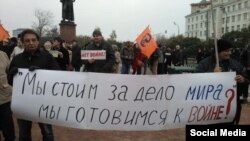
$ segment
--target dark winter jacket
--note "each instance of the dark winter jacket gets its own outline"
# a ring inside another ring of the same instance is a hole
[[[32,66],[34,66],[40,69],[51,70],[59,70],[60,68],[58,64],[51,54],[41,51],[39,49],[34,53],[36,54],[32,54],[26,51],[14,57],[10,64],[9,70],[12,71],[13,69],[20,68],[29,68]],[[8,73],[8,80],[11,85],[12,85],[13,79],[13,74]]]
[[[222,67],[222,71],[225,72],[234,71],[238,74],[243,74],[243,69],[239,62],[237,62],[237,61],[233,59],[228,59],[230,60],[224,60],[219,62],[220,67]],[[210,56],[206,58],[201,61],[200,62],[197,67],[196,70],[196,72],[214,72],[214,69],[216,65],[216,60],[215,62],[214,56]]]
[[[91,64],[86,60],[84,61],[85,65],[85,71],[90,72],[98,72],[107,73],[111,73],[114,65],[115,65],[116,57],[115,59],[114,51],[111,46],[107,42],[103,41],[102,42],[99,46],[96,46],[93,42],[89,44],[86,48],[86,50],[105,50],[106,52],[106,60],[95,60],[95,62]]]

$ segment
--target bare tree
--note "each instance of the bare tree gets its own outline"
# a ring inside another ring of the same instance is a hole
[[[44,35],[46,35],[46,31],[50,31],[53,19],[53,17],[54,17],[52,12],[48,11],[45,10],[45,11],[38,9],[36,9],[35,12],[35,16],[37,20],[37,22],[33,22],[32,28],[38,33],[41,38]]]
[[[47,31],[45,29],[46,36],[51,37],[55,37],[59,36],[59,34],[58,27],[56,25]]]

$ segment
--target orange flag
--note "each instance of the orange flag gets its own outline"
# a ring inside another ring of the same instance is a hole
[[[0,25],[0,41],[5,40],[3,39],[8,39],[10,36],[8,32],[8,30],[7,32],[1,24]]]
[[[141,50],[142,53],[149,58],[155,50],[157,48],[157,44],[153,37],[152,38],[151,32],[149,28],[149,26],[137,37],[136,42],[138,46]]]

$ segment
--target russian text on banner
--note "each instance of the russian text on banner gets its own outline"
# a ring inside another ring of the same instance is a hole
[[[12,106],[12,110],[17,118],[25,119],[39,122],[43,122],[63,126],[83,129],[106,130],[132,130],[136,131],[143,130],[160,130],[185,127],[188,124],[205,124],[232,121],[234,117],[236,108],[236,84],[234,78],[236,72],[211,73],[167,75],[147,75],[141,76],[133,75],[111,74],[80,72],[37,70],[30,72],[26,69],[20,69],[14,80]]]

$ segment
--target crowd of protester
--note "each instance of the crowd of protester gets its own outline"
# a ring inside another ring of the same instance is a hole
[[[84,47],[80,47],[77,41],[66,42],[60,37],[56,37],[51,40],[46,41],[41,45],[39,42],[39,36],[32,30],[29,29],[22,32],[18,38],[12,38],[4,40],[0,43],[1,73],[0,79],[4,89],[0,88],[0,128],[6,141],[15,141],[14,124],[10,107],[13,78],[17,72],[17,68],[27,68],[31,71],[38,69],[70,71],[94,72],[109,73],[132,74],[143,75],[150,74],[146,71],[150,71],[152,75],[168,74],[171,66],[184,66],[188,65],[188,56],[186,47],[183,47],[177,44],[174,49],[158,43],[158,47],[148,59],[140,50],[136,43],[129,41],[125,42],[120,50],[117,45],[113,44],[111,45],[105,41],[100,30],[94,30],[92,39]],[[228,57],[224,58],[222,56],[220,61],[223,66],[217,67],[215,66],[214,55],[215,53],[213,48],[210,50],[199,48],[196,54],[196,62],[198,65],[195,72],[212,72],[229,71],[232,69],[237,72],[237,78],[235,78],[238,84],[238,93],[243,95],[243,102],[247,102],[250,71],[250,47],[249,45],[242,49],[234,49],[229,42],[219,40],[218,45],[219,55]],[[19,135],[19,141],[31,141],[31,125],[32,121],[18,119]],[[106,60],[97,60],[93,59],[83,60],[81,58],[81,50],[106,50]],[[47,124],[39,123],[40,128],[43,136],[43,141],[54,141],[52,126]],[[240,115],[241,114],[237,113],[236,125],[239,121]],[[237,112],[241,112],[239,103]]]

